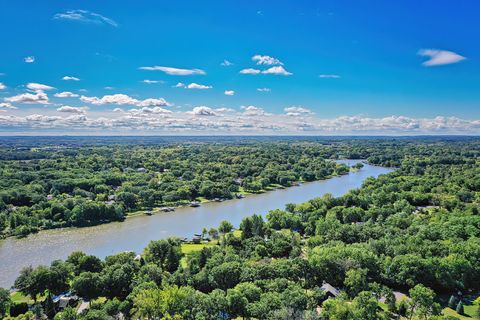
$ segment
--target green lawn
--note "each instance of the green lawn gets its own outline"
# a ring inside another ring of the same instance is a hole
[[[183,253],[186,255],[190,254],[194,252],[200,251],[205,247],[209,247],[214,246],[217,244],[213,242],[209,242],[208,244],[197,244],[185,243],[181,245],[182,254]]]
[[[25,302],[29,304],[33,304],[35,302],[28,296],[26,296],[22,293],[18,291],[11,293],[11,298],[14,303],[20,303]],[[45,297],[40,295],[38,296],[37,297],[37,301],[42,301],[46,298]]]
[[[465,314],[464,316],[460,315],[454,310],[450,308],[446,307],[448,308],[443,309],[442,313],[445,315],[452,316],[456,317],[462,320],[466,320],[479,319],[478,317],[475,317],[476,308],[478,308],[478,306],[472,305],[465,305],[464,308]]]

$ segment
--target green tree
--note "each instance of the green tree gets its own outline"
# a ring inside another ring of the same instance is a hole
[[[88,300],[94,299],[98,297],[102,294],[103,288],[102,278],[101,280],[100,274],[91,272],[83,272],[74,279],[72,284],[72,288],[79,296],[84,298]]]
[[[420,284],[418,284],[413,288],[409,290],[409,297],[410,295],[408,315],[409,313],[409,319],[412,319],[414,315],[420,318],[427,319],[430,316],[439,314],[440,310],[440,305],[434,301],[435,295],[434,291]]]
[[[12,302],[9,291],[5,289],[1,288],[0,289],[0,318],[3,318],[9,311],[12,304]]]
[[[351,269],[346,272],[346,275],[344,283],[348,293],[352,297],[357,296],[360,292],[368,289],[367,274],[367,269]]]
[[[222,233],[224,235],[227,233],[231,232],[233,228],[233,225],[229,222],[224,220],[224,221],[221,222],[218,229],[220,233]]]
[[[173,272],[178,268],[181,259],[183,255],[181,251],[181,244],[179,239],[175,238],[170,238],[163,240],[151,241],[148,245],[144,252],[145,260],[148,262],[152,262],[156,264],[166,271]]]
[[[460,300],[457,305],[455,309],[458,314],[463,315],[464,315],[464,306],[462,301]]]

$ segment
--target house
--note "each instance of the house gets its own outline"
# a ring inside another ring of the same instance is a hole
[[[74,295],[70,292],[66,292],[54,297],[52,299],[57,308],[61,310],[65,309],[68,306],[75,306],[79,300],[78,296]]]
[[[48,201],[52,200],[54,196],[52,194],[48,194],[47,197],[47,199]]]
[[[135,171],[140,172],[146,172],[147,171],[146,168],[145,168],[141,167],[143,168],[139,168]]]
[[[114,195],[108,195],[107,199],[108,201],[112,201],[116,200],[116,196]]]
[[[436,206],[431,205],[427,206],[417,206],[413,213],[413,214],[417,214],[423,212],[424,212],[430,209],[436,209],[440,208],[440,206]]]
[[[340,290],[334,287],[328,283],[324,281],[321,287],[321,290],[325,292],[326,299],[327,298],[333,298],[337,297],[340,293]]]
[[[200,244],[202,239],[201,235],[194,235],[193,239],[192,237],[192,242],[195,244]]]

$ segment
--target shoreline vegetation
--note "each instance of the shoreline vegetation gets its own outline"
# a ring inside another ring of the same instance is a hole
[[[9,237],[23,238],[36,233],[47,230],[77,228],[86,228],[104,224],[108,224],[114,222],[122,222],[127,219],[145,215],[164,214],[170,214],[174,213],[175,209],[187,207],[192,207],[192,202],[187,201],[180,203],[167,203],[160,207],[149,208],[145,208],[132,212],[126,212],[123,220],[100,222],[96,224],[92,224],[81,226],[64,227],[60,226],[46,229],[39,229],[33,232],[27,234],[9,235],[0,239],[0,241]],[[201,197],[197,198],[193,202],[197,201],[198,205],[215,202],[232,201],[237,201],[243,199],[249,195],[261,194],[278,190],[300,186],[300,184],[321,181],[331,179],[335,177],[348,174],[348,172],[344,172],[340,174],[335,173],[320,180],[306,181],[293,181],[290,186],[285,186],[278,184],[272,184],[258,191],[245,191],[241,186],[239,191],[231,198],[227,199],[209,199]],[[331,161],[346,160],[356,160],[361,161],[349,168],[349,171],[355,172],[360,170],[363,166],[362,162],[367,163],[364,159],[339,159]],[[237,197],[236,195],[240,195],[243,197]]]
[[[1,147],[0,168],[2,172],[0,198],[0,239],[11,236],[22,237],[42,230],[72,227],[87,227],[125,219],[143,213],[151,214],[163,207],[173,208],[186,205],[196,201],[200,204],[209,201],[221,201],[252,194],[265,192],[306,182],[323,180],[348,173],[348,166],[335,163],[338,153],[329,146],[303,142],[295,143],[268,143],[198,145],[194,144],[140,147],[114,146],[98,146],[54,147],[49,145],[33,147],[13,146]]]

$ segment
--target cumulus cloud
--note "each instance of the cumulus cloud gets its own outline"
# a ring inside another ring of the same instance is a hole
[[[195,83],[191,83],[184,88],[189,89],[198,89],[202,90],[207,89],[211,89],[212,87],[212,86],[200,84]]]
[[[186,76],[187,75],[204,75],[207,73],[206,72],[200,69],[185,69],[169,67],[159,66],[148,66],[146,67],[140,67],[139,69],[143,70],[154,71],[161,71],[167,74],[172,75]]]
[[[233,63],[225,59],[221,64],[221,66],[228,67],[228,66],[232,66],[233,64]]]
[[[62,80],[67,81],[80,81],[80,79],[76,77],[72,76],[64,76],[62,79]]]
[[[429,57],[429,59],[421,64],[428,67],[433,66],[445,65],[457,63],[466,59],[465,57],[451,51],[435,49],[422,49],[418,51],[418,55],[423,56]]]
[[[29,83],[25,86],[29,89],[36,92],[40,91],[44,91],[56,89],[54,87],[38,83]]]
[[[310,115],[314,113],[309,109],[299,106],[290,106],[292,107],[288,107],[284,108],[286,115],[291,116],[297,116]]]
[[[10,103],[6,102],[8,103],[0,103],[0,108],[11,109],[18,109]]]
[[[0,90],[2,90],[6,89],[6,85],[5,84],[0,82]]]
[[[34,63],[36,59],[35,58],[34,56],[26,56],[28,57],[24,57],[24,62],[27,63]]]
[[[15,96],[4,98],[4,101],[12,103],[25,104],[49,104],[49,100],[48,95],[44,92],[40,90],[35,93],[36,94],[28,93],[20,94]]]
[[[262,92],[269,92],[272,90],[269,88],[257,88],[257,91]]]
[[[163,106],[170,106],[172,105],[162,98],[156,99],[151,98],[143,100],[136,99],[124,94],[115,94],[111,95],[106,95],[101,98],[95,97],[81,96],[80,100],[86,103],[97,105],[104,105],[108,104],[121,105],[132,105],[140,107]]]
[[[251,68],[242,69],[239,74],[247,74],[256,75],[261,73],[262,74],[266,74],[281,75],[288,76],[292,75],[292,73],[287,71],[283,66],[274,66],[267,69],[262,71],[262,70]]]
[[[269,74],[280,75],[289,76],[293,74],[287,71],[281,66],[275,66],[270,68],[269,68],[261,72],[264,74]]]
[[[283,65],[283,63],[279,60],[273,57],[266,55],[257,55],[259,54],[252,56],[252,60],[255,61],[257,65]]]
[[[109,18],[97,13],[92,12],[85,10],[69,10],[64,12],[55,14],[53,18],[57,20],[64,20],[78,22],[93,24],[102,25],[109,25],[114,27],[118,27],[118,23],[116,23],[113,19]]]
[[[131,109],[126,112],[119,108],[107,118],[102,112],[99,117],[91,110],[88,115],[73,113],[66,117],[43,115],[37,113],[25,116],[17,116],[13,114],[6,114],[0,115],[0,128],[23,132],[36,128],[85,132],[91,132],[96,129],[103,130],[110,130],[115,133],[127,130],[135,130],[155,133],[166,132],[231,133],[276,134],[292,133],[307,134],[352,134],[356,135],[389,134],[401,135],[406,134],[470,134],[478,133],[480,129],[480,120],[464,119],[453,117],[415,118],[400,116],[394,116],[374,118],[359,116],[344,116],[333,118],[319,118],[309,114],[303,117],[294,117],[283,114],[265,114],[261,108],[250,106],[243,107],[243,112],[236,112],[226,108],[214,109],[202,106],[187,112],[172,112],[160,107]],[[250,116],[245,115],[248,111]]]
[[[234,90],[226,90],[225,89],[224,94],[228,96],[232,96],[236,93],[235,92]]]
[[[338,79],[341,78],[339,75],[335,74],[320,74],[319,77],[320,78],[334,79]]]
[[[247,69],[243,69],[238,73],[243,74],[255,74],[253,75],[261,73],[261,71],[257,69],[251,68],[245,68]]]
[[[78,107],[66,106],[62,106],[56,109],[59,112],[68,113],[81,114],[85,114],[86,112],[89,108],[87,107]]]
[[[235,110],[230,108],[222,107],[223,108],[219,108],[215,109],[216,112],[223,113],[228,113],[235,112]]]
[[[66,92],[62,92],[54,94],[55,97],[64,98],[70,98],[79,97],[79,95],[71,92],[65,91]]]
[[[267,115],[267,113],[261,108],[251,105],[249,106],[241,106],[241,110],[242,108],[244,111],[242,114],[246,116],[260,116]]]
[[[191,114],[197,116],[216,116],[217,114],[212,108],[204,106],[200,106],[198,107],[194,107],[193,110],[186,112],[189,114]]]
[[[136,115],[143,114],[168,114],[172,113],[172,111],[159,107],[151,107],[145,106],[139,109],[132,109],[128,110],[128,113]],[[117,108],[112,111],[116,112],[123,112],[123,110],[118,108]]]

